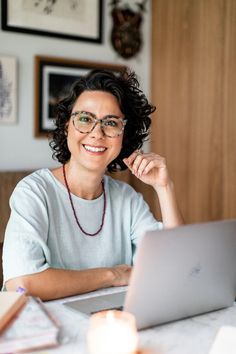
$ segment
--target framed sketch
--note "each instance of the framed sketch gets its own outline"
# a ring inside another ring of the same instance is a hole
[[[55,106],[59,100],[65,97],[68,93],[72,84],[82,76],[87,73],[92,69],[101,68],[110,70],[119,73],[126,69],[125,65],[120,65],[105,63],[101,63],[86,61],[79,61],[70,59],[54,57],[36,56],[35,59],[35,137],[47,137],[49,132],[54,129]]]
[[[17,107],[17,61],[15,57],[0,56],[0,124],[16,123],[17,119],[17,113],[16,115]]]
[[[98,43],[102,43],[102,22],[103,0],[16,0],[1,0],[2,6],[2,29],[8,31],[19,32],[46,36],[50,36],[67,39],[71,39]]]

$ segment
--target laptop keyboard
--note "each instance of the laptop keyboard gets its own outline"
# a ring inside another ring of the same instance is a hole
[[[100,309],[96,311],[92,311],[91,314],[91,315],[102,311],[114,310],[123,311],[123,306],[118,306],[120,307],[114,307],[110,308],[112,307]]]

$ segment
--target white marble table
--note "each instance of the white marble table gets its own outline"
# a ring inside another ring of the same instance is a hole
[[[139,331],[139,348],[146,348],[146,352],[154,354],[208,354],[217,332],[221,326],[226,325],[236,326],[236,302],[233,307],[190,318],[159,326],[145,330]],[[45,304],[51,312],[58,320],[61,325],[61,338],[62,344],[58,347],[54,349],[48,349],[38,352],[42,354],[53,353],[62,354],[87,354],[86,343],[86,337],[89,321],[87,317],[81,313],[70,309],[63,305],[63,302],[78,298],[84,298],[94,296],[98,293],[103,294],[123,290],[123,288],[111,288],[88,294],[65,299],[48,302]]]

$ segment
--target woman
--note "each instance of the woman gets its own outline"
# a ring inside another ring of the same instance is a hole
[[[168,173],[164,158],[152,153],[141,154],[139,150],[149,132],[150,115],[155,109],[146,99],[134,74],[126,72],[118,77],[109,71],[94,70],[75,83],[69,96],[59,103],[57,109],[56,128],[53,132],[50,144],[54,151],[54,157],[63,165],[53,170],[42,169],[24,178],[16,187],[10,199],[11,215],[7,226],[4,244],[3,266],[4,270],[4,284],[8,290],[14,290],[19,286],[26,288],[29,294],[38,296],[45,300],[69,296],[111,286],[128,285],[136,246],[139,239],[145,231],[161,228],[162,224],[155,220],[143,198],[128,185],[105,175],[106,171],[124,170],[128,167],[137,178],[153,187],[159,198],[164,227],[175,227],[183,222],[176,202],[173,185]]]

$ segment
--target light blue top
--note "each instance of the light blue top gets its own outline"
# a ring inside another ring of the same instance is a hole
[[[87,236],[81,232],[76,222],[65,186],[56,179],[49,169],[41,169],[26,177],[18,183],[10,199],[11,215],[6,229],[3,253],[3,261],[4,283],[9,279],[28,274],[40,272],[50,267],[66,269],[82,269],[100,267],[110,267],[124,263],[132,266],[137,242],[145,231],[162,228],[162,223],[155,220],[141,194],[137,193],[132,187],[127,184],[107,176],[103,177],[106,196],[106,209],[104,225],[100,233],[96,236]],[[103,195],[94,200],[84,200],[72,194],[73,203],[79,220],[84,230],[90,233],[96,232],[101,224],[104,200]]]

